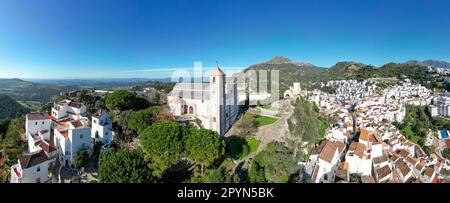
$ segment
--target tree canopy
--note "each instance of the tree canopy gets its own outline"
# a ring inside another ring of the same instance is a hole
[[[188,132],[185,138],[185,149],[186,149],[185,153],[188,159],[194,160],[197,163],[203,164],[207,167],[211,165],[217,158],[223,156],[225,149],[225,145],[218,134],[212,130],[204,129],[189,128]]]
[[[152,173],[149,167],[147,167],[148,162],[145,161],[142,152],[137,151],[121,150],[115,151],[112,149],[108,149],[101,152],[100,156],[99,165],[99,178],[100,182],[105,183],[148,183],[155,182],[156,179],[152,176]]]
[[[128,121],[128,128],[133,130],[138,133],[140,133],[146,128],[152,124],[154,114],[158,111],[158,107],[151,107],[146,109],[137,111],[132,113]]]
[[[117,90],[107,96],[105,102],[108,109],[112,111],[113,110],[124,110],[133,108],[133,104],[135,99],[136,99],[136,95],[126,90]]]
[[[220,167],[216,169],[207,169],[203,174],[203,175],[192,177],[189,182],[194,183],[239,183],[240,181],[239,177],[235,174],[230,174],[225,168],[221,167]]]
[[[267,145],[266,149],[255,156],[251,163],[249,170],[249,178],[250,182],[259,183],[269,182],[270,183],[282,183],[289,182],[291,177],[299,171],[299,166],[298,168],[297,162],[294,158],[291,150],[286,147],[282,144],[277,142],[272,142]]]
[[[87,166],[89,159],[89,155],[87,151],[85,150],[81,150],[83,151],[78,151],[75,155],[72,163],[75,168],[79,169],[83,167]]]
[[[144,130],[142,132],[139,136],[140,138],[140,143],[146,155],[146,160],[151,160],[149,167],[153,170],[153,174],[158,177],[162,177],[162,176],[166,170],[175,164],[181,159],[183,151],[183,143],[179,124],[176,122],[162,122],[160,123],[155,123]]]

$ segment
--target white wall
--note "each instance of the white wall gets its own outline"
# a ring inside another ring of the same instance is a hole
[[[51,122],[53,122],[49,119],[39,120],[29,120],[27,118],[25,126],[27,135],[29,133],[30,133],[34,134],[39,132],[43,130],[50,130],[51,126]]]

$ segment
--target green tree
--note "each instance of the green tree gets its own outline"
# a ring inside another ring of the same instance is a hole
[[[73,183],[82,183],[82,180],[80,176],[75,176],[73,177],[72,177],[70,182]]]
[[[251,163],[249,170],[249,176],[250,182],[259,183],[269,182],[272,183],[285,183],[289,182],[292,175],[297,173],[299,169],[297,162],[293,157],[292,151],[286,147],[282,144],[277,142],[272,142],[267,145],[266,149],[255,156]]]
[[[445,158],[450,159],[450,148],[447,148],[443,150],[442,154]]]
[[[146,160],[151,160],[149,167],[153,170],[153,174],[158,177],[162,177],[162,176],[166,170],[175,164],[181,159],[183,151],[183,145],[181,133],[179,124],[176,122],[162,122],[160,123],[155,123],[144,130],[142,132],[139,136],[141,145],[146,155]]]
[[[10,125],[11,119],[9,118],[2,118],[4,119],[0,119],[0,139],[3,139],[8,129],[9,123]]]
[[[87,166],[89,159],[89,155],[87,151],[88,150],[81,150],[83,151],[78,151],[75,155],[72,163],[75,168],[79,169],[83,167]]]
[[[151,107],[146,109],[138,111],[132,113],[128,121],[128,128],[132,130],[133,130],[139,134],[140,133],[145,129],[152,124],[153,119],[153,115],[158,111],[158,107]]]
[[[206,129],[202,129],[190,128],[189,132],[185,138],[185,146],[186,154],[187,158],[193,160],[197,163],[201,163],[201,171],[203,174],[203,166],[209,167],[213,162],[224,154],[225,149],[225,145],[223,141],[217,133],[211,130]]]
[[[105,103],[107,108],[112,111],[115,110],[124,110],[133,108],[133,103],[136,98],[136,96],[132,93],[126,90],[117,90],[107,96],[106,99]]]
[[[220,167],[216,169],[207,169],[203,174],[203,175],[192,177],[190,181],[188,182],[195,183],[238,183],[240,182],[240,178],[235,174],[230,174],[225,168],[221,167]]]
[[[137,151],[121,150],[115,151],[112,149],[107,149],[101,152],[99,162],[99,181],[103,183],[148,183],[155,182],[156,179],[150,174],[152,174],[151,170],[147,167],[147,163],[144,159],[142,152]]]

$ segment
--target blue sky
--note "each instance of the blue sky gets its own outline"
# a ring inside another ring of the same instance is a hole
[[[244,67],[267,60],[277,55],[283,55],[296,61],[309,62],[321,66],[328,67],[339,61],[357,61],[378,66],[390,62],[402,62],[412,59],[436,59],[450,61],[450,1],[446,0],[364,0],[319,0],[301,1],[277,0],[162,0],[158,1],[114,0],[40,0],[36,1],[22,0],[0,0],[0,77],[65,78],[132,77],[159,77],[166,76],[170,70],[182,67],[192,67],[194,61],[202,61],[204,66],[209,67],[215,66],[217,61],[226,68]]]

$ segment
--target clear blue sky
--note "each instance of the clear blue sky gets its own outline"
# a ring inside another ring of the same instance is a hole
[[[215,66],[217,60],[223,67],[242,67],[268,60],[277,55],[282,55],[297,61],[309,62],[321,66],[328,67],[339,61],[350,60],[379,66],[388,62],[403,62],[410,59],[437,59],[450,61],[450,1],[446,0],[334,0],[289,1],[285,0],[162,0],[158,1],[110,0],[0,0],[0,77],[69,78],[108,77],[156,77],[162,74],[159,70],[183,67],[192,67],[193,61],[203,61],[204,66]],[[156,71],[134,71],[153,69]]]

